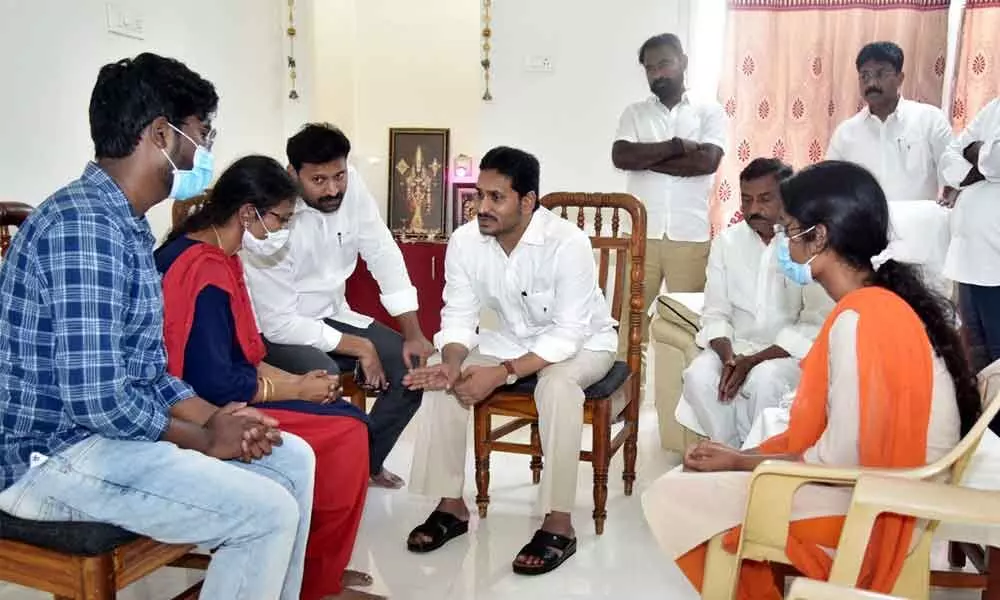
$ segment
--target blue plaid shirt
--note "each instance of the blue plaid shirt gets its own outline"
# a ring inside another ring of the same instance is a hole
[[[166,373],[161,282],[152,254],[155,239],[145,218],[135,216],[123,192],[104,171],[91,162],[79,178],[44,201],[19,230],[0,269],[0,490],[10,486],[27,471],[32,452],[50,456],[92,435],[131,440],[158,440],[166,433],[171,405],[194,395],[189,386]]]

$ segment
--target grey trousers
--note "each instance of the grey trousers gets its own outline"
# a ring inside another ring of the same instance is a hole
[[[402,335],[376,322],[364,329],[327,319],[327,324],[341,332],[370,340],[374,345],[389,383],[388,389],[379,393],[375,404],[369,415],[370,469],[372,476],[382,471],[384,461],[405,428],[420,407],[423,392],[406,390],[401,382],[406,370],[402,357]],[[331,374],[353,371],[356,361],[354,357],[332,353],[328,354],[311,346],[286,345],[271,343],[265,339],[267,350],[266,363],[295,374],[301,374],[314,370],[323,369]]]

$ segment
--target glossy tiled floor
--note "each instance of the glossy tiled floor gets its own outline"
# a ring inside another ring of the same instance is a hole
[[[471,534],[429,555],[415,555],[406,551],[404,541],[409,530],[424,519],[434,502],[399,491],[371,490],[352,566],[373,573],[377,582],[373,590],[397,600],[604,599],[681,599],[697,597],[678,570],[659,553],[642,517],[639,496],[650,482],[674,464],[677,458],[659,449],[655,412],[650,402],[643,407],[639,451],[639,475],[634,496],[627,498],[622,495],[620,455],[612,462],[606,534],[596,537],[591,519],[591,471],[589,465],[580,464],[579,508],[574,515],[579,539],[578,554],[552,574],[531,579],[512,574],[509,562],[539,524],[529,516],[534,496],[527,457],[494,453],[492,461],[492,503],[488,519],[474,520]],[[197,576],[170,569],[138,583],[121,595],[126,600],[158,600],[171,597]],[[387,467],[403,475],[408,473],[413,437],[406,433],[389,459]],[[46,596],[0,583],[0,600],[32,600]],[[934,600],[971,600],[979,595],[973,592],[935,592]],[[466,498],[474,498],[471,460]]]

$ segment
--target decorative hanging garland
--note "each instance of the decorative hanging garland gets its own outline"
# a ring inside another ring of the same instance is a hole
[[[482,98],[485,102],[493,100],[490,88],[490,76],[491,62],[490,58],[492,30],[491,29],[491,16],[492,0],[482,0],[482,28],[481,32],[482,44],[482,54],[481,65],[484,71],[484,78],[485,90]]]
[[[286,32],[289,39],[289,53],[287,57],[287,67],[289,71],[290,83],[291,88],[288,97],[292,100],[299,100],[299,95],[296,87],[297,73],[297,66],[295,56],[295,47],[294,42],[297,32],[294,21],[294,16],[295,0],[288,0],[288,26]]]

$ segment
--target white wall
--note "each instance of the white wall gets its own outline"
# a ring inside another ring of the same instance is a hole
[[[479,31],[480,15],[477,1],[470,0],[315,0],[313,21],[315,94],[313,101],[315,118],[339,125],[352,140],[352,162],[359,170],[384,211],[388,185],[388,130],[392,127],[450,128],[450,156],[476,153],[480,110]]]
[[[252,152],[282,156],[286,127],[284,113],[290,105],[283,44],[287,2],[283,0],[114,0],[133,9],[143,18],[146,30],[144,41],[107,34],[104,0],[0,0],[0,79],[3,83],[0,111],[0,198],[37,204],[62,185],[78,175],[93,155],[87,116],[89,96],[99,68],[106,63],[148,50],[180,59],[215,84],[221,100],[216,125],[220,131],[215,148],[218,173],[237,156]],[[169,226],[169,206],[165,202],[149,214],[155,233],[162,234]]]
[[[494,3],[493,102],[483,105],[483,121],[478,155],[495,145],[514,145],[538,155],[542,165],[542,193],[557,191],[624,191],[624,176],[611,165],[610,152],[619,117],[626,105],[650,95],[642,68],[638,63],[637,50],[645,39],[659,33],[674,32],[687,41],[689,0],[631,0],[616,2],[581,2],[577,0],[505,0]],[[526,71],[526,57],[546,56],[552,58],[553,70],[547,73]]]
[[[388,128],[398,126],[450,127],[452,157],[464,152],[477,160],[488,148],[501,144],[514,145],[537,154],[542,162],[542,190],[616,190],[624,188],[624,177],[611,166],[610,151],[618,119],[625,106],[648,95],[644,74],[637,60],[637,49],[647,37],[669,30],[688,38],[689,0],[630,0],[626,2],[588,2],[584,11],[579,0],[505,0],[493,3],[493,102],[482,102],[483,82],[480,65],[480,3],[473,0],[425,0],[417,3],[391,0],[313,0],[315,94],[312,103],[314,117],[339,124],[353,140],[353,160],[384,209],[387,181]],[[537,55],[552,58],[555,67],[551,73],[528,72],[524,60]]]

